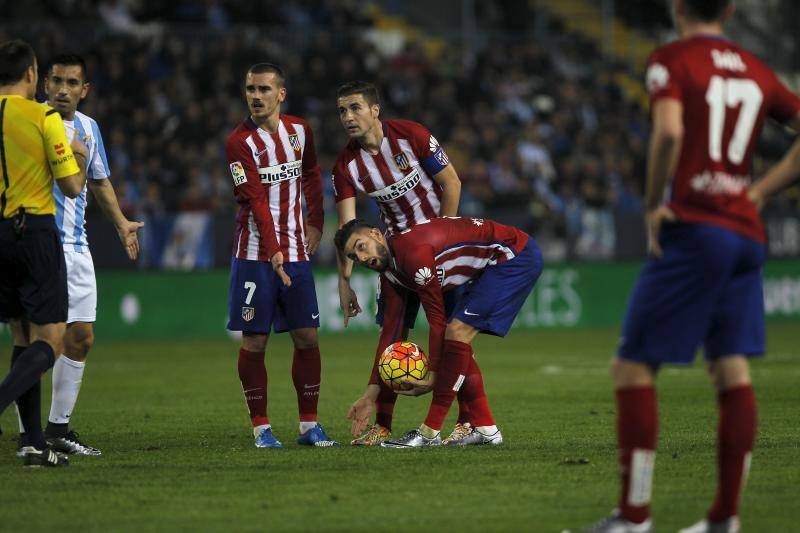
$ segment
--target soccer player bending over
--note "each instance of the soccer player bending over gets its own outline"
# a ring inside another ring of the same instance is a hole
[[[616,395],[621,491],[616,512],[584,531],[602,533],[640,533],[653,531],[650,504],[658,424],[654,379],[663,363],[691,364],[696,350],[702,345],[719,406],[716,495],[705,518],[682,533],[727,533],[739,531],[739,502],[756,435],[756,405],[747,358],[764,353],[765,336],[762,271],[765,255],[765,233],[756,205],[747,194],[751,181],[752,154],[766,116],[797,129],[800,124],[800,98],[788,91],[764,63],[723,36],[722,23],[733,11],[731,0],[677,0],[674,8],[681,39],[655,50],[648,61],[647,78],[653,124],[649,150],[646,201],[651,256],[641,273],[630,300],[617,355],[612,371]],[[757,186],[753,198],[763,195]]]
[[[323,203],[321,178],[311,129],[306,121],[280,112],[286,93],[284,72],[277,66],[269,63],[259,63],[247,70],[244,89],[250,116],[232,132],[227,141],[226,149],[236,201],[240,206],[234,238],[229,295],[229,330],[242,331],[242,341],[238,359],[238,371],[254,432],[256,446],[260,448],[281,448],[282,444],[274,435],[267,414],[267,372],[265,364],[265,352],[270,329],[278,333],[289,331],[294,344],[292,375],[297,397],[299,414],[299,445],[337,446],[317,421],[317,407],[321,381],[320,354],[318,344],[319,312],[309,256],[319,246],[323,225]],[[307,221],[302,216],[302,197],[306,201]]]
[[[396,234],[435,217],[456,215],[460,196],[460,181],[443,148],[427,128],[417,122],[393,119],[380,120],[380,106],[377,89],[370,83],[355,81],[342,85],[337,92],[337,107],[340,121],[350,140],[338,156],[332,173],[339,227],[356,218],[356,196],[362,194],[375,200],[388,234]],[[353,409],[376,407],[375,423],[369,427],[359,418],[352,424],[353,445],[376,445],[390,438],[393,413],[397,394],[379,380],[369,387],[362,399],[358,399]],[[391,343],[406,339],[419,311],[420,302],[415,294],[409,294],[404,313],[396,322],[385,322],[385,294],[389,289],[387,279],[381,274],[379,278],[376,322],[382,329],[376,353],[380,354]],[[362,310],[349,282],[353,262],[337,252],[340,304],[344,314],[344,325]],[[472,431],[467,403],[459,397],[459,417],[454,429],[446,441],[461,439]],[[451,310],[456,293],[448,292],[445,301],[446,310]]]
[[[84,143],[88,151],[86,185],[74,200],[64,195],[58,186],[53,189],[56,205],[56,221],[63,249],[67,274],[69,305],[63,353],[56,359],[52,376],[52,398],[50,412],[45,434],[54,449],[63,453],[83,455],[102,455],[100,450],[81,441],[77,432],[69,430],[69,423],[81,387],[87,354],[94,342],[93,323],[96,319],[97,290],[93,263],[84,226],[88,187],[106,217],[113,222],[130,260],[136,260],[139,249],[137,231],[144,223],[128,221],[121,211],[110,178],[110,173],[101,133],[95,120],[77,110],[78,105],[87,95],[90,89],[84,59],[71,53],[54,57],[44,83],[49,105],[61,114],[68,140]],[[20,434],[18,455],[22,456],[31,444],[20,420]],[[15,345],[15,353],[25,348]]]
[[[348,222],[335,235],[335,244],[342,254],[361,265],[384,274],[388,280],[384,316],[386,324],[400,323],[409,294],[418,294],[430,326],[428,352],[431,370],[425,380],[405,379],[413,388],[399,393],[417,396],[433,390],[432,402],[424,423],[399,439],[385,441],[380,446],[392,448],[409,448],[441,445],[440,429],[458,391],[468,404],[475,430],[458,440],[450,441],[450,445],[487,444],[502,444],[502,437],[489,410],[480,369],[474,357],[471,342],[479,332],[505,336],[540,275],[543,264],[541,252],[532,237],[519,230],[487,219],[446,217],[419,224],[404,232],[386,237],[375,227],[359,219]],[[445,314],[444,294],[464,287],[450,315]],[[353,417],[369,417],[370,411],[366,406],[354,404]],[[369,383],[375,384],[377,379],[377,357]]]

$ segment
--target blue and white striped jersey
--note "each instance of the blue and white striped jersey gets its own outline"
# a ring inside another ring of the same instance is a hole
[[[87,187],[85,186],[77,198],[71,199],[64,196],[56,184],[53,189],[56,203],[56,222],[65,251],[83,252],[88,251],[88,243],[86,231],[84,226],[87,203]],[[71,142],[76,134],[83,138],[88,149],[87,168],[87,180],[109,179],[110,172],[102,138],[99,128],[95,120],[77,110],[73,121],[64,120],[67,137]]]

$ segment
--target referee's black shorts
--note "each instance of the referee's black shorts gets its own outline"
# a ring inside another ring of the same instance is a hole
[[[5,321],[15,318],[25,318],[33,324],[41,324],[66,322],[68,310],[68,295],[66,271],[63,249],[53,215],[35,215],[25,214],[23,228],[18,228],[13,218],[0,220],[0,319]]]

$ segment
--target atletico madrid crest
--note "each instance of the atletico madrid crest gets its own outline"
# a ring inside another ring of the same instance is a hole
[[[291,134],[288,138],[290,143],[292,147],[295,151],[301,151],[301,145],[297,134]]]
[[[401,151],[400,153],[393,155],[393,160],[394,158],[395,163],[399,170],[404,171],[410,167],[408,158],[405,153]]]
[[[242,307],[242,319],[247,322],[251,321],[254,317],[254,308],[252,307]]]

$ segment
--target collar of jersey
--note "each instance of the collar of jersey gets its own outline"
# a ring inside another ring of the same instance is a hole
[[[691,36],[689,39],[699,38],[716,40],[721,41],[729,41],[729,38],[723,34],[698,33]]]

